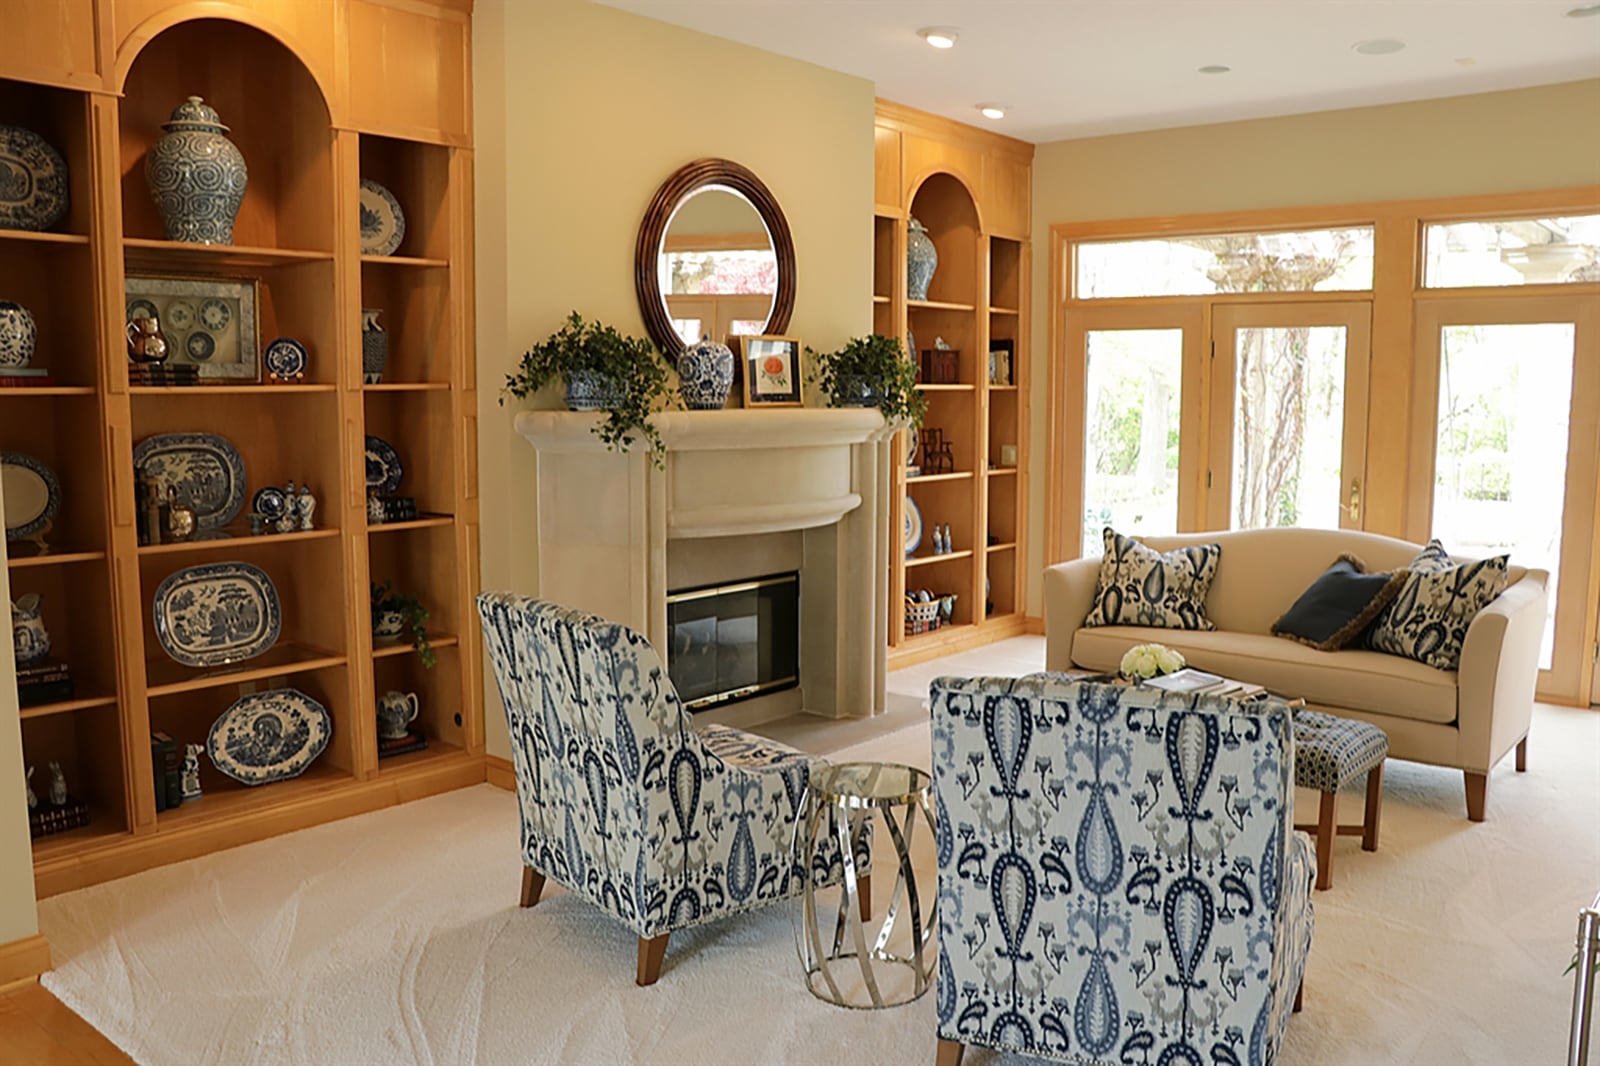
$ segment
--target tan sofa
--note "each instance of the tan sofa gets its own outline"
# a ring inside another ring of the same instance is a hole
[[[1304,697],[1310,706],[1377,725],[1388,733],[1390,756],[1464,770],[1468,817],[1484,820],[1488,772],[1514,746],[1519,771],[1524,768],[1541,639],[1546,617],[1548,572],[1510,565],[1507,589],[1475,618],[1467,632],[1458,672],[1448,672],[1398,656],[1363,650],[1320,651],[1271,633],[1272,624],[1342,552],[1359,556],[1371,571],[1402,568],[1422,550],[1420,545],[1369,533],[1288,528],[1139,538],[1157,552],[1194,544],[1219,543],[1223,549],[1205,607],[1216,631],[1193,631],[1129,626],[1083,627],[1097,586],[1100,559],[1082,559],[1047,568],[1044,579],[1047,669],[1116,671],[1127,647],[1153,641],[1179,650],[1197,668],[1264,685],[1276,692]]]

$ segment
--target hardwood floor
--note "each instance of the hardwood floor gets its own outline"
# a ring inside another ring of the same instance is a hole
[[[0,1063],[26,1063],[30,1066],[128,1066],[134,1061],[38,983],[28,983],[0,993]]]

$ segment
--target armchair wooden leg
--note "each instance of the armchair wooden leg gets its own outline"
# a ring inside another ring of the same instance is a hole
[[[1302,980],[1298,987],[1292,1009],[1292,1013],[1298,1013],[1302,1011],[1303,1007],[1303,1002],[1304,980],[1302,976]]]
[[[1526,772],[1527,768],[1527,749],[1528,739],[1526,735],[1516,744],[1515,768],[1517,772]]]
[[[1336,829],[1337,792],[1322,792],[1316,836],[1317,870],[1316,889],[1326,890],[1332,887],[1332,859],[1333,845]]]
[[[545,876],[526,864],[523,869],[519,906],[523,908],[530,908],[538,903],[546,880]]]
[[[871,875],[864,875],[858,878],[858,901],[860,918],[863,923],[871,921],[873,916],[871,886]]]
[[[938,1041],[937,1060],[936,1066],[959,1066],[964,1052],[964,1044],[940,1038]]]
[[[1482,823],[1486,818],[1486,799],[1488,779],[1487,773],[1477,773],[1470,771],[1464,771],[1466,801],[1469,820]]]
[[[1366,786],[1365,809],[1362,833],[1362,848],[1368,851],[1376,851],[1378,847],[1382,792],[1383,763],[1381,762],[1369,772]]]
[[[670,933],[665,933],[653,938],[638,938],[637,986],[646,987],[654,984],[659,978]]]

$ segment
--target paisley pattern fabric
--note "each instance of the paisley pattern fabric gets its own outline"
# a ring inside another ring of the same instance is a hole
[[[804,887],[792,840],[815,757],[727,727],[693,728],[657,655],[641,634],[580,611],[508,593],[482,593],[477,600],[484,636],[507,715],[521,817],[523,862],[597,905],[647,939],[795,895]],[[833,883],[843,874],[837,846],[820,852],[812,870],[818,882]]]
[[[1021,678],[941,678],[932,685],[932,738],[938,830],[940,960],[936,988],[938,1035],[944,1039],[1076,1063],[1112,1066],[1264,1066],[1274,1062],[1310,948],[1315,861],[1306,836],[1292,832],[1293,742],[1289,709],[1273,701],[1243,705],[1220,699],[1037,674]]]
[[[1093,606],[1084,622],[1084,627],[1127,625],[1193,630],[1214,630],[1215,626],[1205,617],[1205,599],[1220,561],[1221,546],[1216,544],[1189,546],[1162,554],[1107,527],[1103,530],[1104,552]]]
[[[1387,736],[1382,729],[1372,724],[1316,711],[1302,709],[1294,711],[1293,728],[1295,747],[1295,782],[1297,786],[1324,792],[1337,792],[1344,786],[1364,776],[1386,759],[1388,750]]]
[[[1433,539],[1408,566],[1409,577],[1387,609],[1372,624],[1365,643],[1372,649],[1416,660],[1443,670],[1457,670],[1468,627],[1479,612],[1506,589],[1509,555],[1462,563],[1452,560],[1439,540]]]

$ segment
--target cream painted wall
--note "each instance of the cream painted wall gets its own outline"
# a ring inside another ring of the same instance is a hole
[[[33,936],[38,931],[28,827],[24,771],[14,658],[8,653],[0,653],[0,946]],[[5,544],[0,541],[0,599],[9,606],[11,599]],[[12,648],[10,612],[7,608],[0,617],[0,649]],[[0,501],[0,527],[4,526],[3,501]]]
[[[1034,294],[1031,461],[1028,614],[1040,614],[1046,479],[1045,437],[1049,370],[1049,231],[1053,223],[1476,194],[1564,187],[1600,182],[1600,83],[1599,79],[1536,88],[1367,108],[1040,144],[1035,152],[1033,176]]]
[[[823,351],[871,330],[874,86],[863,80],[579,0],[479,0],[474,9],[478,375],[480,394],[481,571],[484,588],[537,592],[533,450],[511,427],[517,404],[497,406],[500,386],[522,351],[551,332],[571,309],[642,336],[645,329],[634,296],[632,272],[637,226],[656,189],[680,164],[716,155],[740,162],[762,177],[784,210],[796,244],[798,287],[790,333]],[[491,675],[486,681],[487,746],[491,754],[510,755],[504,720]],[[560,406],[553,394],[539,406]]]

